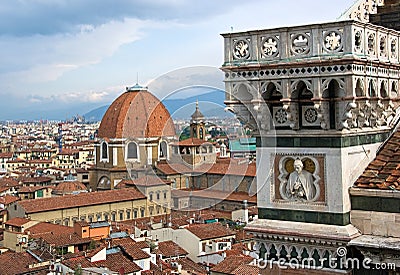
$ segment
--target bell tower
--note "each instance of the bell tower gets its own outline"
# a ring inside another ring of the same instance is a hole
[[[190,136],[191,138],[195,138],[203,140],[206,140],[205,123],[205,118],[203,114],[201,112],[199,108],[199,104],[197,100],[196,103],[196,107],[195,112],[191,115],[190,128]]]
[[[225,46],[225,60],[221,69],[225,72],[226,106],[242,123],[251,128],[257,139],[257,160],[258,220],[247,225],[246,230],[254,234],[257,241],[257,253],[262,260],[295,260],[314,259],[318,268],[322,259],[331,259],[346,256],[340,250],[352,239],[358,236],[359,232],[350,222],[350,204],[349,189],[375,155],[380,145],[391,133],[397,120],[396,111],[399,98],[399,32],[367,23],[351,21],[329,23],[223,34]],[[329,266],[327,260],[321,267],[340,270],[340,266]]]

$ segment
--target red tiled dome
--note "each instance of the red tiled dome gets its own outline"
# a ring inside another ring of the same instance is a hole
[[[87,189],[85,185],[79,181],[66,181],[60,183],[53,189],[52,193],[56,195],[64,195],[71,194],[77,192],[87,192]]]
[[[174,124],[168,111],[164,105],[153,95],[145,89],[139,86],[134,86],[118,97],[111,105],[106,112],[101,122],[98,132],[98,136],[101,138],[121,138],[144,137],[151,137],[174,136],[175,134]]]

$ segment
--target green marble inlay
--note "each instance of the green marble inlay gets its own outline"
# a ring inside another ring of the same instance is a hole
[[[280,209],[258,208],[258,214],[260,219],[269,219],[287,221],[302,222],[322,224],[337,225],[345,225],[350,224],[350,213],[334,213],[318,212],[310,211],[292,210]]]
[[[375,212],[377,212],[400,213],[400,199],[398,198],[377,197],[359,196],[351,196],[351,200],[352,210],[377,211]]]

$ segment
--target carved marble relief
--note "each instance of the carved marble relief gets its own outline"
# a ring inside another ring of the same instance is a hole
[[[272,199],[281,201],[309,203],[316,202],[325,202],[324,169],[324,157],[321,155],[277,155],[275,161],[275,184],[274,191],[275,197]]]
[[[355,30],[354,39],[354,48],[355,52],[359,53],[363,53],[363,34],[362,30]]]
[[[294,55],[304,55],[309,53],[310,51],[310,33],[301,33],[299,34],[292,34],[291,37],[291,53]]]
[[[326,51],[331,52],[336,52],[341,51],[343,47],[342,42],[342,31],[338,30],[332,30],[328,31],[324,31],[323,34],[324,39],[323,42],[323,46]]]
[[[391,38],[390,45],[390,58],[395,59],[397,59],[398,55],[397,44],[397,39],[395,38]]]
[[[233,49],[233,55],[235,59],[249,59],[250,55],[250,39],[242,39],[238,40],[234,40]]]
[[[344,122],[344,128],[356,128],[373,127],[371,128],[387,125],[392,121],[395,115],[394,104],[390,101],[384,103],[380,100],[372,101],[367,100],[363,100],[356,103],[349,103],[346,108],[346,112],[348,113]]]
[[[368,34],[367,43],[367,53],[371,55],[375,55],[376,53],[376,42],[375,33],[370,33]]]
[[[266,37],[262,38],[261,43],[261,50],[262,58],[268,58],[275,57],[279,55],[279,37],[271,36]]]

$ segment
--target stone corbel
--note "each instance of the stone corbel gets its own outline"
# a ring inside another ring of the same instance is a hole
[[[320,121],[320,125],[322,129],[327,130],[329,129],[329,105],[328,105],[329,103],[322,101],[318,101],[314,102],[314,107],[318,114],[318,117]]]
[[[259,99],[257,99],[251,101],[252,105],[253,105],[253,109],[255,113],[255,118],[256,116],[258,127],[259,125],[259,130],[263,131],[267,131],[270,130],[270,125],[271,125],[270,121],[271,117],[268,107],[264,101]]]
[[[394,107],[394,105],[392,101],[390,100],[384,108],[383,112],[382,113],[384,119],[386,123],[386,125],[390,125],[390,124],[395,116],[396,114]]]
[[[346,106],[343,114],[342,119],[340,123],[341,129],[349,129],[357,125],[356,121],[357,111],[359,112],[359,110],[357,110],[357,104],[353,101],[354,102],[349,102]]]
[[[367,127],[371,126],[370,125],[371,105],[371,103],[367,100],[365,100],[365,102],[359,102],[358,105],[357,126],[360,128]]]
[[[285,101],[283,101],[283,108],[286,112],[288,116],[287,115],[289,122],[290,120],[290,124],[289,126],[294,130],[298,130],[299,128],[299,115],[298,104],[296,103],[294,103],[289,100]]]

